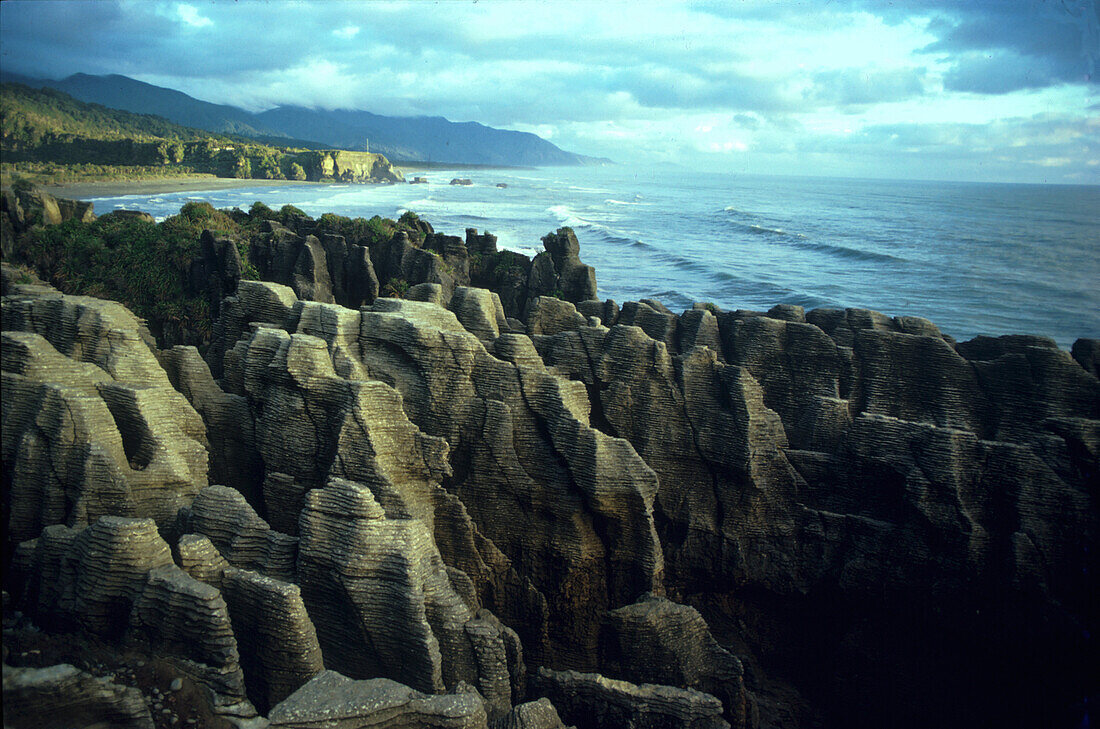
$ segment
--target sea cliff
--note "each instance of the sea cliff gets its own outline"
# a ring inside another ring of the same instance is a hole
[[[1043,338],[1014,336],[954,342],[929,321],[857,309],[726,311],[702,303],[678,315],[656,301],[602,302],[573,230],[551,231],[534,258],[499,249],[489,233],[447,236],[414,215],[384,229],[257,208],[237,216],[241,239],[206,230],[180,273],[182,290],[208,302],[211,329],[173,330],[103,298],[67,294],[37,279],[33,271],[5,266],[3,277],[4,698],[6,726],[30,726],[48,712],[65,726],[227,726],[629,727],[1004,726],[1070,725],[1095,691],[1100,388],[1097,340],[1079,340],[1070,354]],[[18,262],[33,224],[88,218],[92,210],[37,194],[3,198],[4,259]]]

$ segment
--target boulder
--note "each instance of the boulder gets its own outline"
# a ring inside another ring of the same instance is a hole
[[[728,729],[729,725],[722,717],[722,704],[716,697],[698,691],[651,684],[636,685],[627,681],[615,680],[596,674],[571,671],[554,671],[540,666],[533,682],[535,692],[549,698],[564,720],[580,729]]]
[[[353,729],[370,726],[419,727],[425,729],[487,729],[487,718],[481,701],[476,693],[459,693],[451,695],[426,695],[389,679],[353,680],[328,669],[318,675],[272,709],[269,715],[271,729],[311,729],[322,726],[333,729]]]

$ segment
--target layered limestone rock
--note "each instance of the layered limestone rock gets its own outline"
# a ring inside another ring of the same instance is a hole
[[[611,438],[588,426],[588,401],[583,386],[557,378],[538,363],[497,359],[449,313],[433,305],[382,299],[369,311],[363,310],[359,343],[363,363],[370,375],[394,384],[411,419],[426,432],[443,438],[451,447],[452,476],[447,490],[460,498],[480,532],[502,551],[548,601],[550,641],[563,660],[585,665],[591,661],[601,609],[632,601],[638,594],[660,586],[661,557],[652,527],[651,500],[656,484],[652,473],[624,441]],[[512,623],[531,631],[523,639],[528,649],[543,649],[531,613]],[[475,564],[462,566],[483,592],[492,583]],[[512,598],[492,603],[494,611],[511,620],[517,607]]]
[[[474,615],[455,587],[423,521],[411,518],[390,519],[366,486],[336,479],[323,488],[310,491],[301,518],[301,549],[298,568],[303,597],[316,624],[328,666],[354,677],[388,676],[424,692],[439,692],[463,682],[482,687],[493,715],[510,711],[512,687],[509,654],[498,622]],[[518,664],[522,657],[513,653],[511,660]]]
[[[722,364],[711,350],[696,347],[689,355],[674,359],[665,343],[655,341],[638,327],[618,325],[609,329],[591,327],[550,337],[536,337],[536,344],[548,365],[585,383],[593,401],[599,404],[597,423],[607,432],[627,439],[661,480],[655,504],[666,560],[675,583],[685,589],[711,584],[716,574],[739,580],[767,580],[779,586],[801,579],[794,529],[801,515],[789,512],[786,501],[800,486],[801,480],[785,457],[786,440],[779,418],[765,406],[759,385],[744,368]]]
[[[248,693],[259,711],[265,713],[325,669],[315,627],[307,612],[298,586],[245,570],[231,569],[225,574],[222,589],[237,640]]]
[[[600,665],[605,676],[637,683],[662,684],[694,689],[716,696],[722,701],[725,717],[734,729],[756,726],[757,718],[752,698],[745,689],[742,663],[716,642],[701,615],[692,607],[680,605],[661,597],[647,595],[636,603],[608,612],[600,640]]]
[[[649,512],[656,479],[624,441],[609,438],[588,426],[585,391],[549,374],[532,351],[524,357],[515,346],[496,348],[492,325],[500,326],[499,309],[492,297],[465,291],[453,304],[496,350],[516,357],[516,363],[498,359],[448,311],[434,304],[383,299],[361,313],[305,301],[290,306],[284,320],[294,333],[264,326],[241,338],[225,355],[225,385],[247,397],[257,415],[258,448],[267,472],[263,493],[269,514],[296,515],[307,491],[324,486],[332,476],[366,484],[389,518],[415,518],[425,525],[460,585],[470,584],[478,599],[527,632],[524,641],[539,651],[558,645],[581,665],[592,660],[600,615],[604,608],[627,603],[641,593],[659,587],[661,557]],[[245,332],[249,304],[280,300],[278,289],[266,294],[244,283],[228,310],[237,323],[225,329]],[[583,600],[583,620],[569,613]],[[546,623],[550,613],[562,616],[557,626]]]
[[[516,706],[509,714],[494,725],[494,729],[566,729],[552,703],[546,697],[538,700]]]
[[[728,729],[729,725],[722,717],[722,703],[713,696],[694,690],[647,684],[637,685],[626,681],[609,679],[601,675],[571,671],[554,671],[540,667],[534,679],[535,690],[549,698],[564,720],[580,729],[603,729],[609,727],[620,727],[624,729]]]
[[[182,393],[201,416],[206,426],[206,439],[209,446],[209,467],[208,476],[211,483],[226,485],[237,490],[256,508],[263,508],[262,490],[263,464],[256,446],[253,417],[245,397],[224,392],[212,377],[210,370],[195,347],[177,346],[160,352],[160,359],[173,386]]]
[[[87,673],[67,663],[43,668],[15,668],[3,665],[4,726],[13,729],[71,729],[75,727],[110,727],[120,729],[153,729],[154,721],[139,689],[119,685]]]
[[[487,729],[487,719],[483,705],[476,693],[458,693],[451,695],[426,695],[388,679],[352,680],[330,669],[321,673],[274,708],[269,716],[272,729],[357,729],[361,727],[416,727],[426,729]]]
[[[86,297],[64,296],[43,287],[18,287],[3,299],[3,460],[10,479],[8,529],[16,542],[35,537],[47,525],[59,523],[81,528],[106,515],[150,517],[163,527],[173,522],[176,511],[206,485],[207,464],[206,433],[200,416],[173,387],[156,359],[140,321],[119,304]]]
[[[187,673],[214,691],[217,706],[237,706],[246,703],[245,685],[236,641],[227,606],[218,589],[195,579],[173,564],[154,568],[147,573],[146,583],[130,614],[129,638],[140,640],[159,654],[168,656]],[[249,705],[244,713],[255,713]]]
[[[190,508],[181,513],[180,531],[205,535],[229,563],[239,568],[258,571],[277,577],[287,579],[293,575],[297,552],[297,539],[274,530],[259,516],[238,491],[227,487],[215,485],[206,488],[196,497]]]
[[[27,606],[46,623],[78,627],[91,634],[110,639],[119,639],[128,627],[131,610],[144,591],[148,573],[158,567],[173,566],[169,546],[160,538],[153,520],[106,516],[87,528],[77,531],[60,525],[47,528],[33,545],[34,577],[26,594]]]
[[[975,627],[967,615],[995,613],[1000,632],[1044,614],[1051,631],[1040,640],[1069,647],[1085,608],[1096,560],[1081,544],[1094,541],[1100,527],[1090,481],[1095,481],[1100,382],[1047,339],[1022,337],[986,338],[955,345],[926,320],[888,317],[862,310],[807,312],[784,306],[767,313],[693,310],[674,322],[651,306],[638,304],[619,317],[639,326],[577,329],[533,339],[548,366],[587,385],[593,405],[593,422],[609,433],[627,438],[660,477],[656,518],[674,590],[701,596],[727,590],[728,600],[699,599],[711,609],[737,612],[771,635],[777,600],[792,612],[785,629],[815,620],[802,594],[830,594],[848,646],[881,644],[858,621],[870,618],[875,630],[896,630],[883,619],[903,604],[939,605],[940,628],[972,633]],[[853,659],[863,683],[928,681],[949,688],[956,679],[919,676],[869,648]],[[1087,664],[1086,651],[1067,648],[1066,666]],[[909,628],[935,640],[933,621]],[[922,716],[935,723],[941,717],[925,705]],[[1012,610],[1000,608],[1009,593],[1018,601]],[[785,650],[764,638],[764,653]],[[843,647],[829,638],[815,637],[824,646]],[[1065,678],[1075,671],[1050,667]]]
[[[256,715],[247,699],[236,643],[225,602],[216,588],[195,579],[173,564],[169,546],[160,538],[153,520],[106,516],[80,532],[61,525],[47,527],[37,540],[23,544],[21,559],[34,565],[22,602],[30,614],[43,626],[77,630],[112,643],[139,642],[172,662],[213,691],[215,706],[238,715]]]

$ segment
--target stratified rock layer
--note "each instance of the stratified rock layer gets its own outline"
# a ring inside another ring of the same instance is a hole
[[[171,384],[153,353],[140,321],[119,304],[86,297],[64,296],[38,286],[3,298],[3,420],[2,451],[5,473],[7,530],[15,542],[33,538],[48,524],[83,527],[106,515],[150,517],[165,527],[207,482],[207,444],[202,419]]]
[[[636,685],[625,681],[609,679],[599,675],[539,668],[534,680],[536,690],[549,698],[566,722],[576,725],[577,729],[601,729],[607,727],[618,727],[625,729],[728,729],[729,725],[722,717],[722,703],[713,696],[693,690],[648,684]]]
[[[363,727],[384,727],[388,729],[486,729],[486,716],[481,701],[475,693],[460,693],[452,695],[432,696],[421,693],[388,679],[351,680],[334,671],[324,671],[273,709],[269,716],[272,729],[359,729]]]

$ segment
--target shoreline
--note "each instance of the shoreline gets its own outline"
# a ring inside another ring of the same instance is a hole
[[[256,187],[297,186],[321,186],[335,184],[334,182],[227,178],[203,174],[185,175],[187,176],[122,180],[113,180],[65,183],[39,186],[46,192],[56,197],[79,200],[120,197],[132,195],[149,195],[179,192],[191,192]],[[427,163],[394,164],[394,167],[407,177],[415,173],[432,172],[451,169],[457,170],[480,169],[484,170],[499,169],[513,170],[526,168],[480,165],[451,165]],[[367,186],[371,183],[361,183]]]
[[[332,183],[301,181],[225,178],[208,175],[190,175],[178,177],[65,183],[40,187],[46,192],[56,197],[81,200],[93,198],[119,197],[131,195],[148,195],[177,192],[184,192],[253,187],[269,187],[291,185],[324,185]]]

